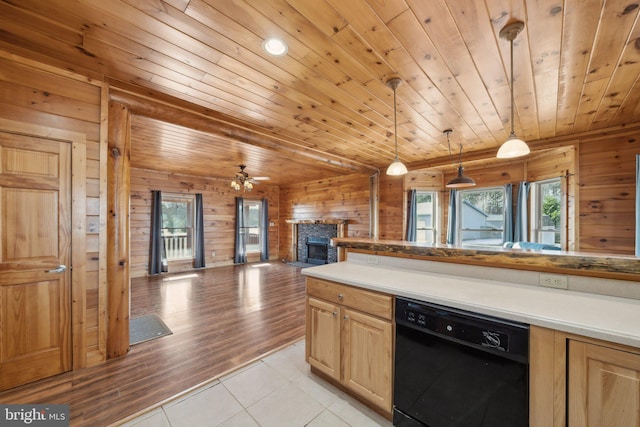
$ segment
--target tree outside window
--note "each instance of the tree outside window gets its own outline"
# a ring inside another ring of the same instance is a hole
[[[563,216],[562,197],[561,180],[559,178],[537,182],[532,184],[532,238],[535,242],[560,246],[562,243],[562,228]]]

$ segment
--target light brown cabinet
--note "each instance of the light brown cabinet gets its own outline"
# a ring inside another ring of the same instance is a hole
[[[314,370],[323,374],[364,400],[374,405],[385,413],[391,413],[392,391],[393,300],[391,296],[354,287],[309,277],[307,281],[307,306],[306,359]]]
[[[605,346],[570,339],[568,357],[569,380],[568,387],[568,404],[569,426],[576,426],[592,427],[600,426],[633,427],[640,427],[640,355]]]
[[[640,427],[640,349],[550,329],[532,326],[530,332],[530,426],[535,427],[610,427]]]

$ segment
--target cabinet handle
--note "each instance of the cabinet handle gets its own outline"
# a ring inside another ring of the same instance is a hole
[[[337,312],[333,311],[335,312],[332,312],[332,314],[334,317],[337,316]]]
[[[343,294],[339,294],[337,295],[338,299],[341,299],[342,301],[343,297]]]
[[[344,320],[349,320],[349,317],[345,315],[344,318]]]

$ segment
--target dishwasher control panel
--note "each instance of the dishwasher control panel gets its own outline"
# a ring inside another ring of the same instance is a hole
[[[528,337],[529,329],[528,325],[503,319],[430,303],[397,297],[396,302],[396,322],[409,327],[456,341],[462,344],[481,348],[491,352],[511,354],[515,357],[528,359]]]

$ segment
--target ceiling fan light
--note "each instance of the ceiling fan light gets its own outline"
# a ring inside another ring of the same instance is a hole
[[[461,164],[458,167],[458,176],[448,181],[446,185],[447,188],[461,188],[472,187],[476,185],[476,182],[471,178],[463,174],[464,168]]]
[[[400,160],[396,158],[393,163],[390,164],[387,169],[386,174],[392,176],[399,176],[404,175],[408,173],[408,169],[407,168]]]
[[[512,133],[503,144],[502,144],[497,153],[497,158],[506,159],[510,158],[514,158],[524,156],[530,153],[530,149],[528,145],[521,139]]]

